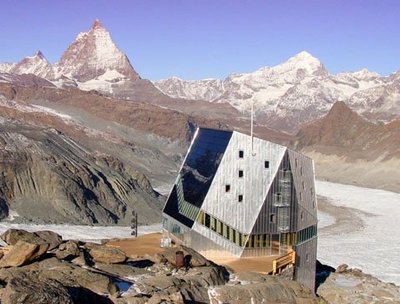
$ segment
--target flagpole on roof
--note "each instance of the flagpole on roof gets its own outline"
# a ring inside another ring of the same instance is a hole
[[[254,134],[253,135],[254,129],[254,100],[252,100],[251,103],[251,152],[252,156],[255,156],[255,154],[253,150]]]

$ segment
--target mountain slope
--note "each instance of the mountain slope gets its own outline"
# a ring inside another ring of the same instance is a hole
[[[400,192],[400,173],[398,169],[400,162],[400,119],[387,124],[374,124],[362,118],[342,102],[336,102],[326,116],[301,128],[297,135],[294,144],[295,148],[314,159],[316,166],[316,173],[319,178],[343,183],[358,184]]]
[[[326,116],[321,119],[301,128],[297,135],[297,148],[322,146],[331,151],[340,153],[341,150],[345,151],[349,157],[367,157],[371,159],[375,159],[383,156],[387,159],[393,157],[400,157],[400,137],[399,120],[386,125],[376,125],[362,118],[342,102],[336,102]]]
[[[47,130],[40,127],[2,118],[0,125],[0,168],[1,176],[0,199],[4,202],[3,206],[4,217],[11,211],[18,213],[18,220],[46,223],[104,224],[129,224],[131,219],[131,212],[134,208],[140,212],[142,223],[151,223],[159,221],[160,209],[160,203],[148,182],[146,187],[141,174],[127,174],[123,167],[114,165],[108,160],[97,156],[61,133],[53,129]],[[113,164],[118,164],[116,159]]]

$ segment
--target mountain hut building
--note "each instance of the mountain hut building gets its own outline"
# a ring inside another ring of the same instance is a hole
[[[313,160],[284,146],[237,132],[199,128],[196,132],[175,182],[163,209],[163,229],[167,237],[178,243],[191,247],[210,259],[217,256],[222,257],[282,256],[290,252],[294,253],[294,279],[314,290],[317,246],[317,206],[315,190]]]

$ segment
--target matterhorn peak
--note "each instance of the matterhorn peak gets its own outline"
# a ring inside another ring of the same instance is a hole
[[[114,75],[122,75],[132,80],[138,79],[139,75],[135,71],[131,65],[126,55],[116,46],[111,37],[109,32],[103,26],[97,18],[93,24],[91,30],[79,34],[75,40],[67,49],[60,60],[56,65],[56,73],[57,77],[65,76],[83,82],[94,79],[106,73]]]
[[[95,19],[94,23],[93,21],[92,29],[104,29],[104,26],[102,24],[99,20],[100,19]]]

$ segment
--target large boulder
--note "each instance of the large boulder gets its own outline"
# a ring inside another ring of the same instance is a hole
[[[72,304],[74,303],[73,299],[69,293],[67,288],[63,286],[60,282],[50,279],[39,279],[34,276],[27,276],[26,274],[22,274],[17,277],[12,278],[8,283],[2,294],[1,303],[6,304],[24,303],[27,304]]]
[[[178,251],[182,251],[184,255],[185,262],[189,264],[188,266],[198,267],[215,265],[214,263],[208,260],[203,256],[199,253],[191,248],[181,245],[182,246],[166,248],[163,252],[159,253],[154,256],[155,263],[165,262],[164,261],[168,262],[172,265],[176,266],[176,254]]]
[[[19,240],[15,245],[11,247],[10,251],[0,260],[0,268],[7,267],[19,266],[30,263],[32,261],[39,258],[46,253],[50,245],[46,243],[38,244],[33,244]]]
[[[24,241],[33,244],[45,243],[44,242],[38,235],[21,229],[9,229],[3,233],[0,237],[1,239],[9,245],[15,245],[19,240]]]
[[[88,290],[94,293],[101,294],[115,294],[118,289],[117,287],[108,276],[92,271],[89,269],[80,267],[67,262],[61,261],[54,257],[39,261],[20,267],[13,267],[0,269],[0,281],[8,282],[13,278],[25,273],[36,273],[39,279],[49,279],[56,280],[64,286],[81,293]]]
[[[109,274],[120,277],[132,277],[138,275],[147,274],[149,273],[147,269],[145,268],[140,268],[125,264],[110,264],[96,263],[96,268]]]
[[[170,293],[170,294],[166,292],[159,292],[153,295],[146,303],[149,304],[170,303],[181,304],[187,303],[182,295],[181,292],[177,291],[177,292]]]
[[[88,289],[96,293],[101,294],[115,294],[118,290],[117,286],[113,282],[108,276],[97,273],[88,269],[73,265],[73,264],[62,262],[57,263],[51,263],[54,265],[50,268],[46,268],[46,262],[41,266],[42,270],[39,274],[39,278],[48,278],[57,280],[65,286],[76,288],[81,287]]]
[[[47,250],[52,250],[58,247],[63,241],[61,235],[51,231],[46,230],[44,231],[36,231],[34,234],[41,238],[43,241],[49,244],[49,249]]]
[[[95,262],[103,263],[108,264],[115,264],[125,262],[127,258],[124,252],[117,248],[98,245],[100,246],[95,246],[91,248],[89,253]]]
[[[156,274],[155,276],[138,278],[136,281],[136,288],[141,294],[153,295],[152,301],[156,301],[156,299],[165,299],[166,302],[168,298],[172,297],[176,299],[181,297],[185,303],[208,303],[208,289],[212,286],[220,285],[225,283],[224,269],[222,267],[214,266],[209,266],[207,267],[195,268],[184,271],[180,270],[172,275],[164,275]]]
[[[39,244],[48,243],[49,246],[48,250],[51,250],[59,246],[62,242],[62,237],[58,234],[54,232],[50,231],[38,231],[33,233],[20,229],[9,229],[3,233],[0,238],[9,245],[14,245],[20,240],[33,244]]]
[[[79,256],[80,254],[80,250],[77,242],[73,241],[67,241],[66,243],[62,243],[58,248],[55,253],[58,259],[62,259],[71,260],[74,258]]]

